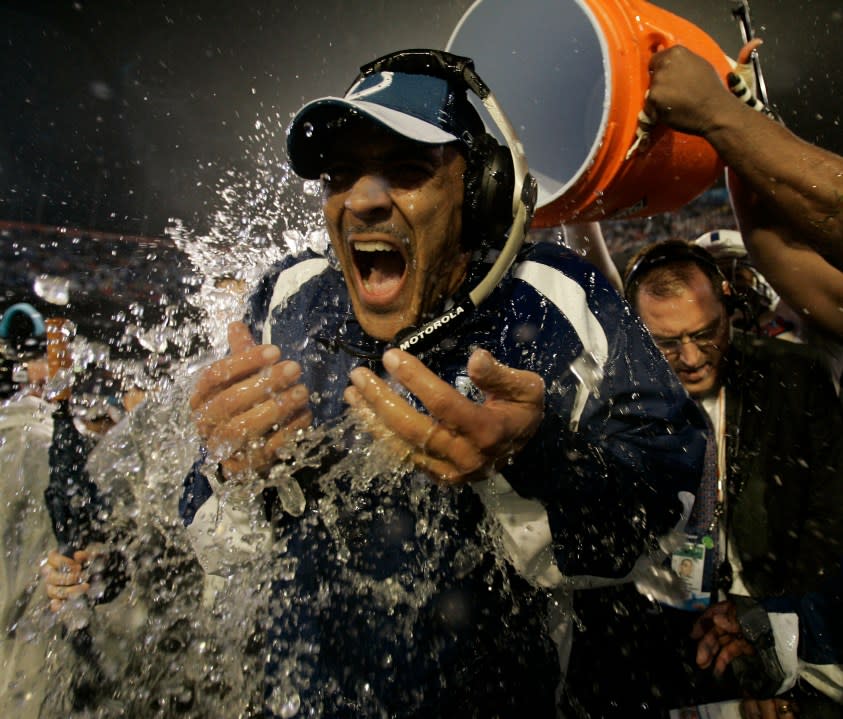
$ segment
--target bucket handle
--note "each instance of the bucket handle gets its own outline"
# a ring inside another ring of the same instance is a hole
[[[647,58],[648,64],[651,57],[660,51],[668,48],[676,44],[675,35],[656,27],[649,21],[641,22],[647,29],[646,37]],[[636,132],[633,142],[626,154],[624,159],[628,161],[636,152],[642,144],[646,146],[649,141],[649,134],[656,121],[648,115],[643,108],[647,90],[641,99],[641,107],[638,114]]]
[[[646,7],[649,3],[643,3],[638,0],[621,0],[629,6],[629,18],[635,17],[646,31],[641,35],[642,41],[642,47],[646,48],[648,64],[651,57],[660,51],[677,44],[676,37],[673,33],[662,28],[651,19]],[[641,108],[638,115],[636,133],[632,144],[625,155],[625,160],[629,160],[642,144],[646,145],[649,139],[649,134],[655,122],[646,113],[643,108],[646,93],[642,98]]]
[[[657,24],[652,18],[651,4],[643,0],[621,0],[629,6],[629,17],[634,18],[646,29],[647,47],[648,52],[652,55],[661,50],[667,49],[677,43],[675,35]]]

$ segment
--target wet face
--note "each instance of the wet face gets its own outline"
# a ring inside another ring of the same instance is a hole
[[[729,346],[729,324],[725,306],[715,292],[709,279],[702,271],[695,269],[688,284],[683,285],[676,294],[668,297],[656,296],[647,292],[646,278],[639,288],[637,298],[637,308],[640,316],[673,369],[691,396],[701,398],[715,393],[722,384],[724,358]]]
[[[465,161],[455,147],[421,145],[370,125],[349,131],[343,144],[332,152],[333,161],[323,175],[323,207],[331,242],[342,267],[357,319],[368,334],[382,340],[390,340],[403,328],[421,323],[442,307],[443,301],[454,293],[464,279],[470,255],[462,249],[460,242]]]

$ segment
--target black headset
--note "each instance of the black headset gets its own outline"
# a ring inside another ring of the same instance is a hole
[[[535,208],[537,193],[537,183],[529,173],[522,145],[508,119],[489,88],[475,72],[473,60],[440,50],[412,49],[391,53],[364,65],[352,86],[368,75],[380,72],[393,72],[428,75],[444,79],[472,92],[480,99],[507,143],[502,145],[484,129],[478,115],[478,131],[460,138],[468,150],[464,186],[463,233],[472,232],[475,236],[475,247],[496,249],[500,252],[486,276],[448,311],[419,328],[409,327],[398,333],[393,343],[403,350],[418,352],[437,344],[463,319],[465,314],[476,308],[492,291],[509,268],[520,250]]]
[[[751,327],[756,327],[756,314],[746,297],[738,291],[725,275],[713,256],[703,247],[681,240],[668,240],[650,245],[634,260],[624,273],[623,282],[624,295],[631,303],[642,279],[650,270],[662,265],[686,262],[693,263],[707,276],[730,317],[739,310]]]
[[[502,249],[507,232],[515,218],[517,200],[515,170],[512,153],[509,147],[500,144],[493,135],[487,132],[475,110],[468,105],[477,118],[478,126],[475,131],[466,130],[460,139],[467,149],[464,183],[463,227],[471,233],[471,238],[464,238],[468,249],[485,248]],[[475,94],[486,104],[491,95],[488,88],[475,72],[473,60],[443,51],[424,49],[411,49],[391,53],[362,66],[359,74],[348,90],[367,76],[381,72],[393,72],[437,77]],[[505,136],[504,128],[498,125]]]

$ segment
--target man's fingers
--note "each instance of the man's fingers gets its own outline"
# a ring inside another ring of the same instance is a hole
[[[711,633],[706,633],[698,643],[696,655],[696,663],[702,669],[707,669],[712,663],[716,654],[719,649],[719,643]]]
[[[733,607],[728,600],[713,605],[706,609],[700,617],[696,621],[692,629],[691,638],[698,639],[717,626],[714,620],[716,616],[733,613]]]
[[[191,408],[195,410],[202,406],[210,397],[226,388],[271,366],[280,360],[281,354],[279,348],[273,345],[262,345],[249,347],[237,353],[232,354],[210,365],[200,376],[190,400]]]
[[[301,367],[297,362],[285,361],[261,369],[256,373],[218,393],[207,401],[196,414],[196,423],[201,435],[207,435],[217,425],[263,402],[270,400],[276,394],[292,386],[301,377]]]
[[[412,452],[410,459],[415,467],[424,471],[436,481],[442,484],[459,484],[483,478],[487,470],[484,463],[479,459],[471,466],[467,466],[465,462],[460,462],[460,466],[447,459],[441,459],[422,452]]]
[[[734,639],[721,648],[714,666],[714,672],[715,676],[722,676],[733,659],[740,656],[754,654],[754,649],[750,643],[744,639]]]
[[[466,437],[446,427],[431,417],[417,412],[401,398],[394,395],[388,387],[372,375],[367,374],[356,377],[359,384],[372,383],[364,393],[356,385],[346,389],[345,398],[370,433],[375,437],[392,445],[396,455],[403,455],[417,467],[438,481],[447,483],[467,480],[480,471],[487,463],[487,459]],[[374,405],[368,404],[367,397],[376,399]]]
[[[46,588],[48,597],[52,600],[60,600],[64,601],[83,596],[90,590],[90,586],[87,582],[68,587],[64,586],[53,586],[48,584]]]
[[[48,566],[54,569],[67,571],[74,570],[81,570],[81,564],[72,558],[68,557],[54,549],[49,551],[47,558],[47,562]]]
[[[709,627],[708,623],[704,621],[702,617],[694,623],[690,636],[694,640],[698,640],[702,638],[707,632]]]
[[[780,719],[788,713],[786,712],[780,712],[777,701],[773,699],[762,700],[746,699],[740,704],[740,714],[742,719]]]
[[[230,351],[233,354],[239,353],[251,347],[255,346],[255,342],[247,325],[239,321],[229,323],[227,335]]]
[[[383,363],[388,372],[423,403],[433,417],[437,418],[460,430],[465,430],[477,424],[479,416],[478,411],[481,406],[464,397],[451,385],[429,370],[422,362],[412,355],[397,349],[391,349],[383,355]],[[354,379],[357,369],[352,374],[352,382],[366,395]],[[380,415],[379,409],[384,404],[380,401],[374,410]],[[371,404],[371,398],[366,397]]]
[[[491,402],[482,404],[468,399],[452,386],[438,377],[414,356],[396,349],[392,349],[384,354],[384,366],[395,378],[424,404],[430,415],[430,420],[416,422],[413,415],[418,414],[402,399],[400,405],[394,401],[398,398],[372,372],[358,368],[352,372],[351,380],[372,406],[375,412],[390,428],[403,436],[415,446],[431,446],[439,448],[437,452],[442,457],[453,455],[446,447],[458,438],[490,457],[498,457],[511,450],[515,439],[530,432],[520,426],[526,409],[530,416],[525,426],[541,416],[542,397],[537,404],[523,404],[500,397],[500,404],[507,404],[506,411],[490,411]],[[505,367],[485,367],[495,362],[488,353],[481,352],[475,361],[480,367],[478,371],[491,383],[503,376]],[[432,419],[439,423],[435,437],[430,436]],[[377,386],[383,387],[381,393],[368,389]],[[466,464],[473,464],[472,458],[466,458]],[[462,446],[453,448],[459,453]],[[519,384],[523,380],[518,372]],[[509,425],[518,426],[516,431]]]
[[[722,614],[713,615],[713,625],[725,633],[736,635],[741,633],[741,628],[739,623],[736,618],[730,615]]]
[[[344,394],[344,400],[351,408],[354,412],[355,418],[358,423],[363,426],[376,438],[382,439],[393,437],[394,433],[384,426],[371,407],[367,402],[359,390],[353,384],[346,387]]]
[[[78,584],[82,575],[81,569],[60,570],[50,569],[44,574],[44,578],[48,586],[72,586]]]
[[[360,396],[360,400],[355,400],[359,408],[361,399],[384,426],[405,440],[411,445],[444,457],[448,455],[448,445],[456,440],[466,441],[456,432],[446,428],[436,420],[435,407],[443,406],[433,396],[448,395],[455,404],[462,402],[471,405],[475,404],[463,397],[451,386],[436,377],[412,356],[406,355],[407,360],[401,359],[400,371],[396,372],[397,378],[406,377],[417,368],[430,377],[408,379],[408,383],[417,389],[408,388],[427,405],[433,416],[421,414],[372,372],[364,368],[356,368],[350,375],[354,387]],[[446,415],[450,421],[455,415],[449,411]],[[433,450],[434,434],[436,451]],[[399,350],[390,350],[389,354]],[[348,397],[355,396],[347,392]],[[428,399],[433,406],[428,405]]]
[[[209,450],[216,456],[227,457],[254,441],[273,431],[276,426],[285,424],[288,419],[300,411],[306,406],[308,399],[307,389],[302,385],[297,385],[233,417],[214,428],[207,440]]]
[[[352,398],[353,406],[359,409],[366,408],[369,415],[375,418],[388,430],[402,436],[413,444],[419,444],[412,439],[423,437],[426,430],[428,418],[417,411],[405,400],[390,389],[388,385],[368,369],[358,367],[349,374],[354,389],[348,389],[345,394],[346,398]]]
[[[544,383],[541,377],[533,372],[515,369],[499,363],[487,350],[476,350],[469,359],[467,367],[470,378],[474,384],[486,394],[516,402],[542,405],[544,398]]]
[[[469,373],[473,381],[488,395],[482,404],[469,399],[432,372],[414,356],[392,348],[383,355],[383,365],[390,375],[424,404],[429,414],[419,412],[383,380],[366,368],[359,367],[350,372],[352,387],[346,390],[346,401],[360,413],[372,433],[378,436],[390,431],[413,448],[414,465],[443,481],[461,481],[478,476],[480,471],[518,448],[532,434],[543,413],[544,382],[534,373],[511,369],[499,363],[486,351],[476,351],[469,360]]]
[[[291,435],[300,430],[304,430],[311,426],[313,419],[312,413],[309,409],[305,409],[287,420],[284,427],[277,431],[268,438],[264,447],[264,454],[267,459],[273,458],[281,447],[283,447],[289,440]]]
[[[739,710],[742,719],[763,719],[762,709],[758,701],[754,699],[746,699],[741,704]]]
[[[414,356],[393,348],[383,355],[383,364],[389,374],[424,404],[430,414],[421,414],[371,371],[358,366],[350,375],[353,388],[346,391],[346,400],[358,409],[364,404],[387,430],[393,432],[427,458],[427,463],[416,461],[417,466],[446,481],[455,476],[476,476],[479,470],[518,449],[532,433],[543,414],[544,382],[534,373],[511,369],[499,363],[486,351],[476,351],[469,360],[469,375],[487,395],[482,404],[469,399],[433,373]],[[433,460],[444,460],[448,470]]]
[[[73,555],[74,560],[84,566],[87,563],[106,554],[108,550],[105,544],[101,543],[92,543],[83,549],[75,551]]]
[[[62,567],[75,566],[79,564],[76,560],[63,554],[57,549],[51,549],[47,554],[47,564],[56,569],[61,569]]]
[[[307,429],[312,423],[313,418],[310,410],[306,409],[289,418],[280,429],[259,441],[245,444],[243,448],[233,452],[226,459],[221,462],[221,467],[226,480],[246,480],[251,473],[260,473],[267,469],[282,446],[289,442],[292,435],[300,430]]]

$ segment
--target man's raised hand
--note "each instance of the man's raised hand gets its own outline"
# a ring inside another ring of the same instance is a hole
[[[256,345],[246,324],[234,321],[228,331],[230,354],[209,366],[200,376],[190,402],[198,432],[205,442],[211,457],[219,460],[224,479],[241,478],[249,472],[262,473],[268,469],[277,451],[295,431],[308,427],[313,419],[309,409],[307,388],[300,384],[301,368],[298,363],[281,359],[280,349],[272,345]]]
[[[484,478],[489,470],[500,465],[520,450],[536,430],[542,420],[544,408],[544,382],[536,373],[513,369],[499,363],[485,350],[475,350],[468,362],[468,376],[484,396],[483,402],[472,401],[437,376],[415,357],[398,349],[391,349],[384,354],[383,363],[390,375],[420,400],[430,414],[418,412],[383,380],[365,368],[357,368],[351,374],[352,386],[346,390],[345,400],[365,418],[373,434],[393,437],[406,448],[406,453],[415,465],[440,481],[454,483]]]

